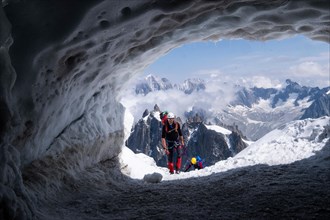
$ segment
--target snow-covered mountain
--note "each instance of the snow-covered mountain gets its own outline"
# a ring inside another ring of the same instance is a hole
[[[220,122],[227,124],[236,124],[244,134],[252,140],[257,140],[269,132],[288,122],[295,120],[309,118],[317,118],[330,115],[330,95],[326,92],[330,91],[330,87],[324,88],[323,89],[301,86],[297,83],[287,79],[287,86],[281,90],[275,89],[253,88],[249,89],[243,88],[237,93],[237,99],[232,102],[223,111],[219,111],[216,117]]]
[[[137,94],[141,94],[145,95],[151,92],[156,91],[164,90],[175,89],[182,91],[187,94],[191,94],[194,91],[204,90],[205,88],[205,84],[204,80],[200,79],[189,79],[185,80],[182,84],[172,84],[168,79],[164,78],[160,78],[152,75],[149,75],[144,78],[139,80],[135,87],[135,93]]]
[[[139,80],[139,82],[137,82],[135,89],[136,94],[148,94],[149,92],[163,90],[173,89],[173,86],[169,80],[165,78],[158,78],[152,75],[149,75],[143,79]]]
[[[205,81],[201,79],[197,78],[193,78],[195,79],[191,79],[183,80],[185,81],[181,84],[176,84],[173,86],[179,90],[184,91],[184,93],[189,94],[190,94],[195,91],[205,90]]]
[[[167,91],[179,90],[192,97],[182,97],[186,100],[180,107],[182,100],[176,100],[178,108],[185,111],[183,120],[188,119],[190,116],[198,114],[204,122],[211,122],[220,126],[229,125],[236,127],[249,139],[254,141],[257,140],[269,132],[288,122],[295,120],[309,118],[318,118],[324,116],[330,116],[330,87],[323,88],[302,86],[297,83],[290,80],[286,80],[286,86],[282,88],[247,88],[243,86],[236,85],[218,84],[216,90],[213,82],[207,82],[197,79],[188,79],[181,85],[173,85],[166,79],[160,79],[150,75],[136,86],[136,93],[145,95],[151,92],[164,90]],[[166,103],[166,97],[160,98]],[[228,87],[232,93],[228,94]],[[187,104],[189,98],[190,102]],[[174,95],[169,97],[175,97]]]
[[[301,102],[305,100],[308,102],[312,102],[321,98],[325,96],[330,89],[330,87],[320,89],[317,87],[310,87],[302,86],[297,83],[287,79],[286,82],[287,86],[282,89],[266,88],[256,88],[258,87],[248,88],[242,87],[236,94],[236,98],[230,103],[235,106],[238,105],[246,106],[250,108],[255,104],[257,104],[262,100],[271,100],[271,107],[275,108],[282,105],[288,101],[293,102],[294,106],[300,106]]]

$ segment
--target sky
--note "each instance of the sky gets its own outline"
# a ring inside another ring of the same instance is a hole
[[[224,172],[232,169],[260,164],[274,165],[287,164],[310,157],[323,148],[328,138],[318,142],[318,137],[324,129],[324,125],[329,125],[330,117],[323,117],[318,119],[312,119],[300,120],[291,122],[279,129],[274,130],[255,142],[250,142],[249,146],[235,156],[219,162],[212,166],[199,170],[195,170],[188,172],[182,172],[179,174],[170,175],[167,168],[161,167],[157,167],[155,161],[150,157],[144,154],[135,154],[128,148],[124,146],[120,155],[121,167],[125,167],[122,171],[124,174],[134,179],[143,179],[148,182],[167,180],[184,179],[194,177],[207,176],[215,173]],[[220,133],[226,132],[227,130],[218,126],[211,126],[208,128]],[[157,174],[153,178],[153,173]],[[183,161],[183,166],[185,165],[185,161]]]
[[[144,75],[151,74],[160,77],[168,78],[173,83],[181,83],[188,78],[200,78],[206,80],[211,80],[214,78],[220,78],[224,81],[229,82],[229,81],[267,88],[272,87],[277,88],[284,85],[286,79],[290,79],[299,83],[302,85],[322,88],[330,85],[329,73],[330,47],[328,43],[312,40],[301,35],[290,38],[279,40],[273,40],[264,42],[243,40],[222,40],[215,42],[202,42],[186,44],[180,47],[174,49],[167,54],[161,57],[144,70]]]

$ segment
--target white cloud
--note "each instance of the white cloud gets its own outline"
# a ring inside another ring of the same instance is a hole
[[[210,93],[213,92],[217,92],[220,88],[227,87],[221,90],[229,90],[233,93],[232,89],[234,89],[222,84],[226,83],[231,84],[238,85],[250,88],[256,86],[256,87],[271,88],[281,88],[282,86],[281,82],[285,81],[274,77],[275,75],[276,77],[279,75],[270,74],[269,76],[263,75],[247,75],[243,78],[241,74],[240,75],[232,74],[226,74],[222,71],[217,69],[213,69],[209,70],[202,70],[198,72],[200,76],[207,81],[207,85],[206,91]]]
[[[223,109],[229,102],[233,100],[234,94],[237,90],[233,84],[228,84],[223,82],[221,77],[217,77],[207,82],[207,88],[203,91],[194,92],[189,95],[181,91],[174,89],[163,91],[154,91],[149,93],[145,96],[141,95],[136,95],[134,90],[129,90],[127,94],[123,95],[121,102],[132,114],[135,120],[140,119],[145,109],[152,110],[155,104],[157,104],[163,112],[165,110],[173,112],[177,116],[184,120],[184,113],[190,110],[194,107],[200,107],[206,110],[219,111]]]
[[[224,75],[221,70],[217,69],[205,69],[197,71],[194,75],[201,78],[217,78],[222,75]]]
[[[253,86],[260,88],[260,87],[267,88],[276,88],[278,89],[282,87],[282,85],[280,81],[276,79],[274,79],[264,76],[258,75],[253,76],[244,78],[241,78],[242,84],[247,87],[255,87]]]
[[[321,63],[326,63],[329,67],[329,64],[330,52],[328,51],[324,52],[323,52],[316,56],[313,56],[303,57],[298,60],[299,64],[300,63],[311,61]]]
[[[324,87],[329,86],[329,63],[322,65],[315,61],[304,61],[290,67],[283,67],[275,69],[264,70],[254,74],[232,74],[226,73],[219,69],[206,69],[197,71],[192,75],[205,80],[207,86],[204,91],[199,91],[189,95],[175,89],[164,91],[157,91],[149,93],[145,96],[139,95],[135,95],[135,91],[131,90],[130,94],[125,94],[123,98],[122,102],[132,113],[135,119],[140,119],[145,109],[152,110],[156,103],[162,110],[172,111],[183,120],[184,112],[190,110],[194,107],[201,107],[206,110],[220,111],[233,100],[235,92],[239,89],[236,85],[249,88],[253,87],[274,88],[280,89],[283,85],[286,79],[290,79],[302,85]],[[328,52],[322,55],[323,58],[329,55]]]
[[[329,75],[329,67],[323,66],[320,64],[316,62],[312,61],[306,61],[290,67],[289,70],[289,74],[293,74],[292,75],[306,78],[311,77],[328,77]]]

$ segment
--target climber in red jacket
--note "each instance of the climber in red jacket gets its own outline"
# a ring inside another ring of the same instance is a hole
[[[168,157],[168,165],[169,171],[172,175],[174,172],[174,165],[173,161],[174,157],[174,150],[178,151],[177,152],[176,169],[176,174],[180,173],[181,164],[182,148],[184,145],[184,141],[182,133],[180,126],[180,124],[174,120],[175,118],[174,114],[170,112],[170,113],[167,114],[167,120],[164,124],[162,130],[162,145]]]

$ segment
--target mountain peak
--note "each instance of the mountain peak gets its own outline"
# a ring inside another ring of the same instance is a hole
[[[174,88],[184,92],[184,93],[189,94],[190,94],[195,91],[204,90],[205,88],[205,84],[204,80],[197,78],[190,79],[186,79],[182,84],[173,84],[166,78],[159,78],[151,74],[149,74],[139,83],[136,86],[135,90],[136,94],[143,94],[145,95],[149,93],[149,92],[156,91],[172,89]]]
[[[288,80],[287,78],[285,82],[289,85],[294,84],[299,84],[289,79]]]
[[[293,81],[289,79],[287,79],[286,82],[288,84],[286,88],[287,91],[294,92],[299,92],[304,88],[299,85],[301,84],[297,84],[299,83]]]

